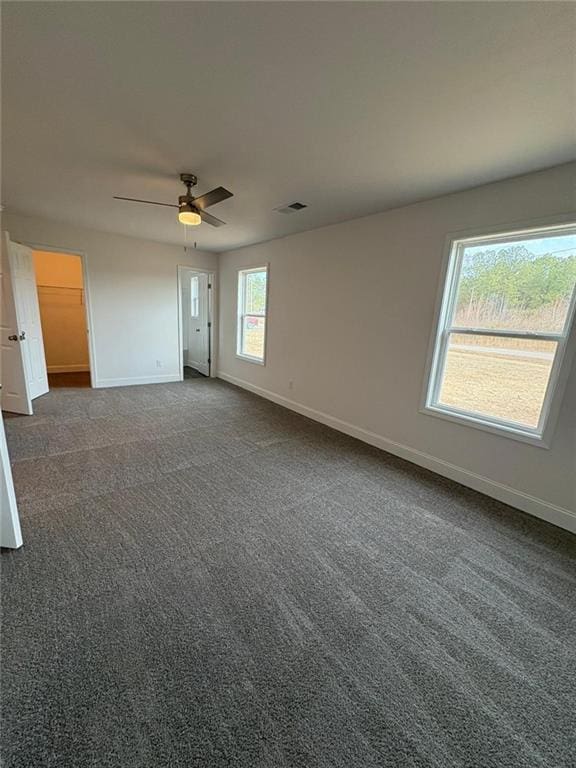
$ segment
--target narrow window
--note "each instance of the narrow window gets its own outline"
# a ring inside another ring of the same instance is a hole
[[[514,436],[522,436],[541,441],[555,390],[574,313],[576,274],[576,225],[520,231],[496,236],[454,240],[452,245],[427,394],[425,409],[486,428],[491,427]]]
[[[196,319],[199,317],[199,278],[197,275],[191,277],[190,287],[191,291],[191,318]]]
[[[267,297],[267,267],[259,267],[251,269],[240,270],[238,274],[238,315],[237,338],[237,354],[241,357],[251,361],[263,364],[265,356]]]

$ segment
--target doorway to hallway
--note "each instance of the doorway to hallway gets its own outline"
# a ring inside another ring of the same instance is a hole
[[[209,377],[212,373],[212,290],[214,275],[211,273],[189,267],[179,266],[178,271],[180,298],[180,354],[182,379],[188,379]]]

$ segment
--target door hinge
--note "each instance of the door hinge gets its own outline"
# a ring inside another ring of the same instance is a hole
[[[212,327],[212,323],[210,322],[208,322],[207,327],[210,328]]]
[[[208,283],[208,289],[212,289],[212,284],[210,283]]]
[[[207,362],[209,363],[207,364],[211,364],[211,359],[209,358]]]

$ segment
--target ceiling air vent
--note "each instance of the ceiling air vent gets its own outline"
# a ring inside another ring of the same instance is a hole
[[[281,206],[274,209],[274,210],[283,214],[291,214],[299,211],[303,209],[308,207],[307,205],[300,202],[294,202],[286,206]]]

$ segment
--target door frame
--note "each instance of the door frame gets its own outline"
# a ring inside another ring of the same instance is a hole
[[[20,243],[34,250],[47,252],[68,254],[77,256],[81,259],[84,300],[88,340],[88,347],[91,388],[95,388],[98,380],[97,373],[96,362],[95,341],[93,329],[92,304],[91,305],[89,276],[87,255],[85,251],[37,243],[27,242]]]
[[[183,309],[182,302],[182,280],[184,271],[206,274],[208,278],[208,284],[212,287],[208,289],[208,308],[209,338],[210,361],[209,366],[209,378],[216,378],[217,374],[216,370],[215,339],[215,316],[216,286],[215,282],[216,274],[214,270],[199,268],[191,265],[183,264],[177,266],[178,332],[178,348],[180,381],[184,381],[183,340],[183,332],[184,334],[182,313]]]
[[[10,294],[10,308],[14,323],[7,327],[8,331],[19,333],[12,278],[12,268],[10,254],[10,233],[5,229],[1,234],[1,255],[0,276],[2,283],[2,301]],[[22,410],[11,411],[24,415],[33,415],[32,399],[30,395],[30,386],[21,349],[15,347],[13,351],[19,353],[19,376],[22,393],[21,399],[25,401]],[[3,382],[2,376],[0,375],[0,411],[5,410],[9,413],[11,410],[4,401]],[[4,355],[4,343],[2,343],[0,351],[0,374],[6,361]],[[4,331],[4,325],[1,330]]]
[[[19,548],[23,543],[16,496],[13,483],[12,472],[7,444],[5,434],[3,415],[0,410],[0,499],[1,503],[0,508],[0,546],[8,548]]]

